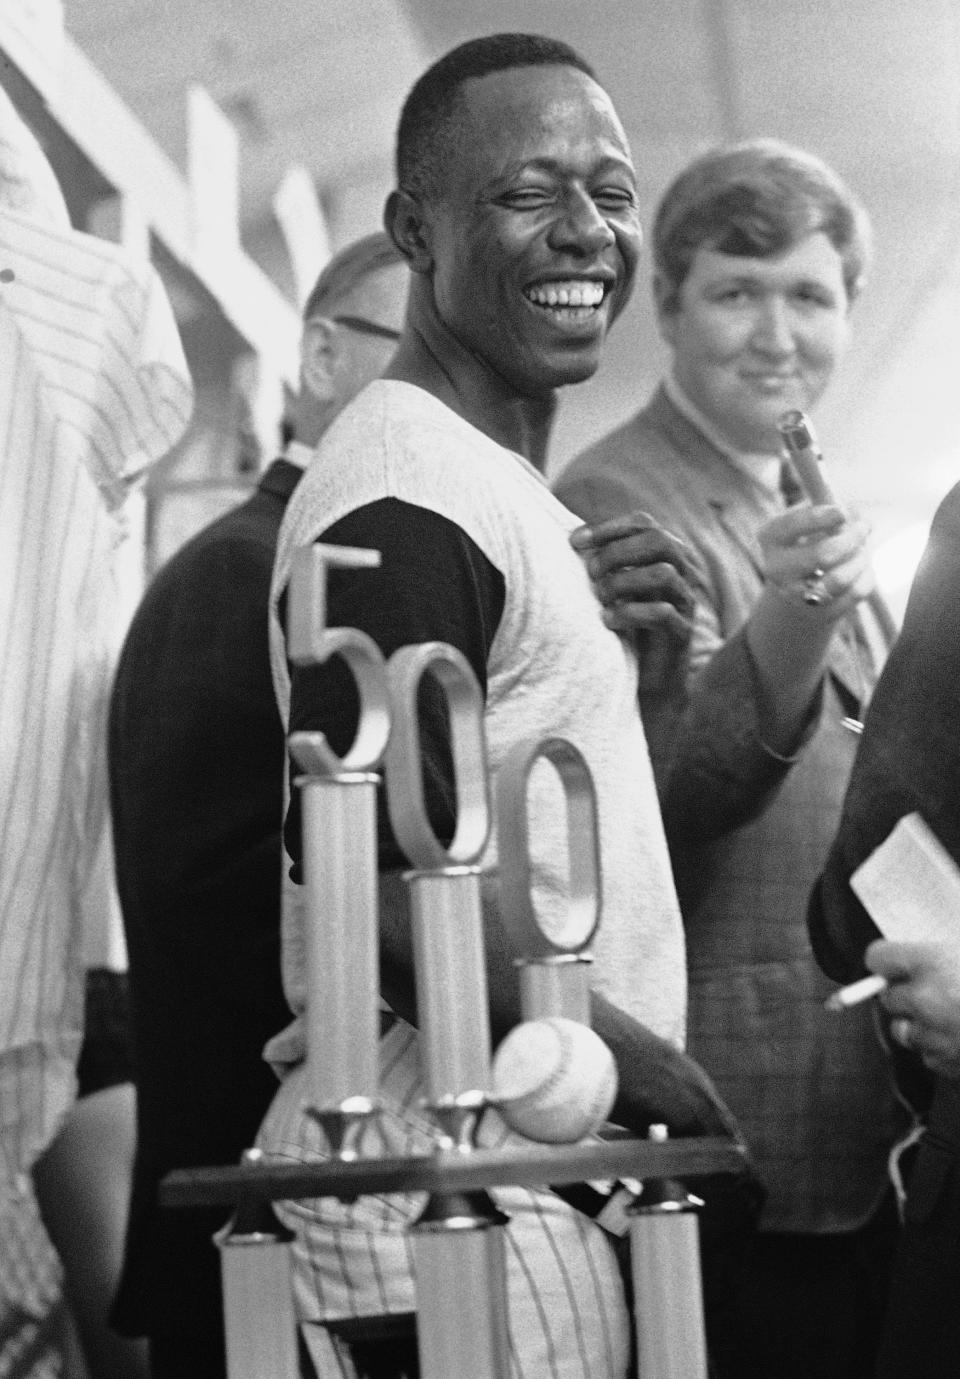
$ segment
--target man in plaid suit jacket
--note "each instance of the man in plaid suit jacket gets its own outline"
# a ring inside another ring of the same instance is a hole
[[[886,1180],[886,1154],[902,1122],[868,1010],[828,1016],[821,1003],[829,988],[813,959],[805,927],[806,900],[833,836],[857,743],[854,726],[890,637],[889,619],[873,594],[863,523],[834,504],[809,505],[785,495],[777,422],[783,411],[815,404],[843,351],[848,311],[861,279],[866,249],[864,216],[831,170],[799,151],[765,140],[706,154],[679,176],[661,203],[653,229],[660,330],[673,352],[672,370],[646,408],[571,464],[555,486],[560,499],[590,523],[641,507],[686,543],[698,600],[685,690],[647,695],[644,710],[687,935],[690,988],[689,1043],[739,1117],[768,1193],[760,1234],[747,1257],[742,1287],[708,1323],[732,1373],[845,1379],[869,1363],[895,1229]],[[839,1288],[860,1294],[860,1310],[830,1305]],[[614,598],[600,558],[592,569],[602,596]]]

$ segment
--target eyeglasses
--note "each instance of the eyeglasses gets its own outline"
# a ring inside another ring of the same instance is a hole
[[[396,342],[400,340],[401,336],[399,331],[361,317],[346,314],[344,315],[334,315],[331,319],[336,323],[359,333],[386,339]]]

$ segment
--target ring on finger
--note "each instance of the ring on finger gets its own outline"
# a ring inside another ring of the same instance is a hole
[[[825,584],[824,579],[825,571],[817,565],[803,581],[802,598],[804,603],[810,606],[819,606],[829,601],[831,596]]]

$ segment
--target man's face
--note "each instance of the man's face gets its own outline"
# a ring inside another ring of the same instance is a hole
[[[604,334],[629,297],[641,240],[634,173],[624,133],[606,93],[586,75],[573,67],[523,67],[469,80],[462,91],[465,108],[461,132],[450,155],[447,183],[442,200],[425,208],[432,264],[434,302],[443,322],[472,355],[524,397],[589,378],[598,367]]]
[[[739,257],[704,248],[698,250],[675,301],[659,304],[660,329],[673,353],[675,378],[689,398],[737,449],[754,452],[780,450],[776,419],[787,409],[809,410],[821,397],[848,340],[848,302],[840,255],[823,232],[816,232],[775,258]]]

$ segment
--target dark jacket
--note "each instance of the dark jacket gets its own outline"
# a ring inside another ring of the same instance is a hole
[[[863,951],[879,933],[848,884],[852,872],[882,842],[902,815],[919,811],[956,861],[960,862],[960,484],[947,495],[934,518],[928,545],[912,588],[903,627],[872,700],[837,835],[809,910],[810,933],[821,966],[839,982],[864,974]],[[900,1086],[928,1124],[909,1177],[904,1236],[896,1268],[877,1379],[940,1379],[957,1371],[960,1342],[960,1083],[928,1075],[914,1055],[893,1047]]]
[[[277,1085],[262,1057],[263,1043],[290,1019],[281,989],[279,916],[284,734],[273,693],[268,656],[267,609],[276,540],[285,506],[302,471],[284,460],[272,464],[251,498],[198,533],[157,573],[133,619],[120,660],[112,696],[109,730],[110,786],[118,883],[128,947],[137,1063],[138,1145],[125,1267],[113,1319],[128,1334],[174,1333],[207,1357],[204,1374],[223,1364],[219,1258],[210,1236],[224,1221],[223,1210],[159,1210],[156,1187],[173,1168],[236,1162],[255,1134]]]

